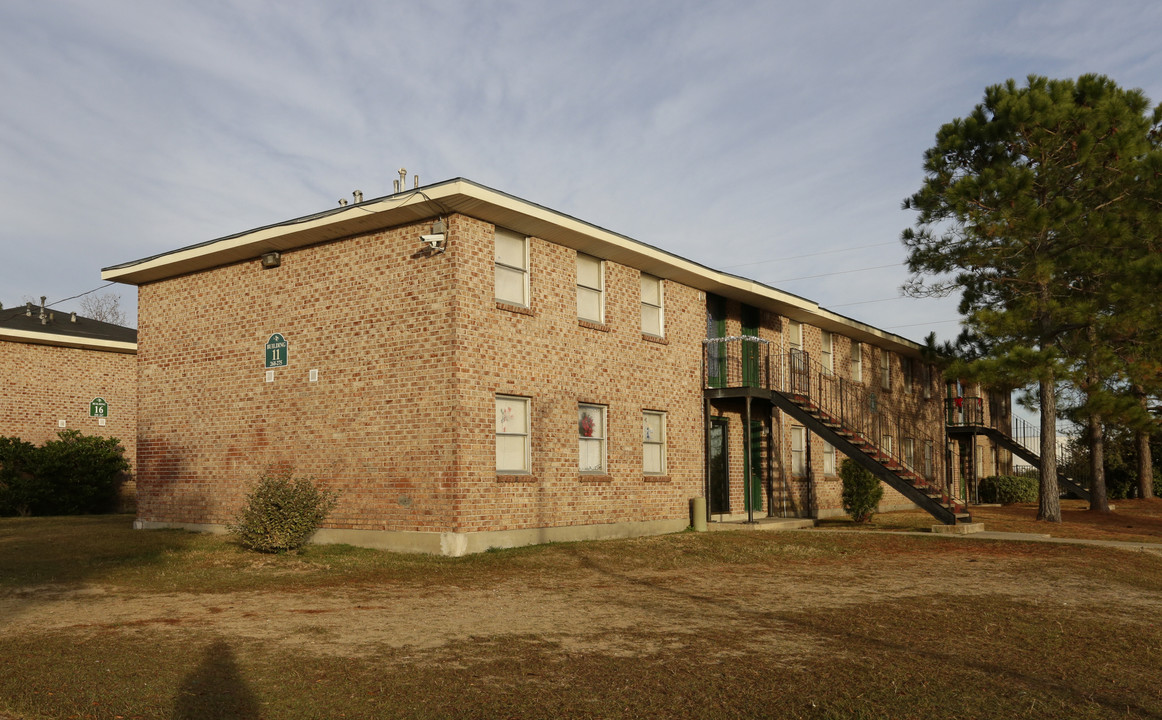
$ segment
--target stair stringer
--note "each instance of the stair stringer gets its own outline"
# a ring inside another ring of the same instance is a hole
[[[962,514],[958,517],[957,513],[905,479],[893,472],[859,446],[853,443],[806,410],[789,397],[778,391],[771,389],[770,394],[772,403],[858,463],[874,475],[942,523],[948,525],[954,525],[958,522],[971,522],[971,518]]]

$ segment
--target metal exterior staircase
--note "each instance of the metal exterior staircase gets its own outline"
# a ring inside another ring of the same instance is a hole
[[[1031,448],[1031,439],[1039,437],[1039,430],[1017,417],[1012,418],[1013,433],[1009,434],[985,422],[983,415],[982,399],[978,397],[946,398],[947,433],[951,437],[962,437],[973,434],[985,436],[1039,470],[1042,462],[1039,453]],[[1090,491],[1079,482],[1058,473],[1057,479],[1059,487],[1062,491],[1086,501],[1091,501]],[[952,405],[957,398],[962,402],[958,405]]]
[[[923,419],[892,414],[880,406],[877,395],[862,384],[838,376],[809,357],[808,353],[794,348],[786,353],[770,354],[768,342],[753,336],[710,339],[704,343],[704,386],[709,397],[759,397],[773,404],[944,524],[970,523],[972,518],[965,504],[955,496],[940,469],[944,435],[933,436]],[[916,462],[916,443],[920,443],[923,463]],[[900,439],[899,445],[892,444],[890,438]],[[905,446],[905,436],[911,443],[910,449]]]

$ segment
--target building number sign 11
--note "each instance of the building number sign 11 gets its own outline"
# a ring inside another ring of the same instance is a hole
[[[289,350],[288,343],[285,337],[279,333],[271,335],[265,346],[265,369],[285,367],[289,365]]]

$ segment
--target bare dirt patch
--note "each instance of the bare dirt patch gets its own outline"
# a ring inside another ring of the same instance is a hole
[[[224,593],[173,593],[141,592],[92,584],[77,588],[50,586],[24,589],[0,597],[0,613],[12,633],[64,631],[90,637],[141,632],[194,633],[281,645],[297,652],[344,657],[366,656],[386,649],[424,654],[469,639],[537,637],[573,652],[598,652],[613,656],[651,655],[670,638],[677,640],[729,628],[752,628],[745,642],[783,650],[788,658],[812,652],[810,639],[778,619],[790,613],[881,603],[914,608],[948,595],[1004,597],[1018,603],[1054,603],[1062,606],[1119,605],[1132,615],[1155,618],[1162,609],[1162,598],[1148,594],[1134,596],[1095,579],[1084,567],[1062,559],[1061,551],[1007,544],[885,537],[883,553],[860,549],[855,538],[852,552],[803,545],[785,561],[759,563],[730,560],[702,562],[672,570],[659,570],[607,553],[602,543],[544,551],[537,571],[499,578],[494,583],[392,582],[327,588],[325,592],[259,591]],[[640,552],[677,553],[699,541],[697,537],[639,540]],[[753,536],[754,544],[777,542],[776,538]]]

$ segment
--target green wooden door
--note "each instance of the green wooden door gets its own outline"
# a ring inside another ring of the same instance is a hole
[[[725,342],[712,342],[707,344],[706,360],[707,386],[713,388],[727,387],[727,367]],[[707,293],[707,339],[725,338],[726,316],[725,298]]]
[[[728,443],[728,422],[726,418],[718,417],[710,417],[710,455],[709,459],[710,481],[710,513],[721,514],[730,512],[729,493]]]
[[[745,338],[758,338],[759,334],[760,314],[758,309],[744,304],[741,308],[741,335],[743,336],[741,353],[743,381],[745,387],[760,387],[761,358],[761,342]]]
[[[750,453],[744,453],[744,469],[745,477],[748,478],[749,493],[746,498],[745,510],[762,511],[764,488],[764,468],[762,447],[763,431],[762,421],[751,419],[749,436],[750,446]],[[744,494],[747,494],[747,488],[744,488]]]

